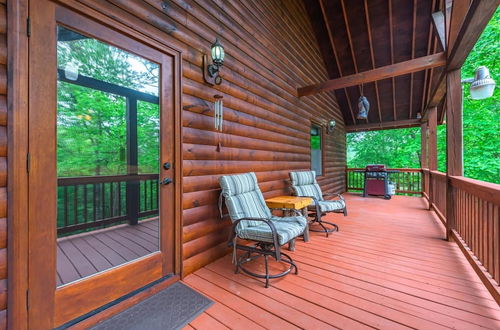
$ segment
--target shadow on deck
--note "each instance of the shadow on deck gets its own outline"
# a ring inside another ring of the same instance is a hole
[[[456,244],[443,240],[445,230],[433,213],[427,211],[424,199],[415,197],[397,196],[388,201],[373,197],[364,198],[351,194],[346,194],[349,216],[330,215],[328,219],[339,224],[340,231],[327,238],[323,234],[313,233],[309,243],[298,240],[296,252],[288,252],[299,266],[299,275],[287,275],[283,279],[272,280],[270,288],[264,288],[263,282],[242,274],[234,274],[230,256],[226,256],[186,277],[184,282],[217,302],[191,323],[186,328],[301,328],[344,328],[348,329],[371,328],[399,329],[404,328],[435,329],[445,328],[468,329],[481,328],[500,329],[500,309],[469,264]]]
[[[115,226],[86,233],[69,236],[58,239],[57,244],[57,286],[63,285],[97,273],[139,258],[159,250],[159,235],[158,220],[156,217],[151,219],[140,221],[139,224],[133,226],[126,224]]]

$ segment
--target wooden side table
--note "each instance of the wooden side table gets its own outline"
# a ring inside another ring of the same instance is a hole
[[[293,209],[301,211],[307,221],[307,207],[313,203],[312,198],[306,197],[284,196],[279,196],[264,200],[270,209]],[[304,240],[305,242],[309,241],[309,230],[307,225],[304,234]],[[295,248],[295,239],[289,243],[289,250],[293,251]]]

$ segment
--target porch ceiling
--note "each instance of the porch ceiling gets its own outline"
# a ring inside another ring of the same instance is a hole
[[[444,0],[405,0],[399,1],[377,0],[304,0],[330,79],[343,77],[433,54],[443,51],[432,25],[432,13],[444,9]],[[436,83],[444,67],[437,67],[381,80],[334,90],[348,130],[354,130],[354,125],[372,129],[382,122],[386,125],[401,123],[401,127],[418,126],[417,113],[423,113],[423,109],[428,102],[431,89]],[[356,120],[358,99],[362,92],[369,99],[371,106],[367,120]],[[443,106],[439,106],[440,116]]]

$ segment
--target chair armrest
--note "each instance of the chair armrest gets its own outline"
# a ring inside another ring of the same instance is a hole
[[[340,194],[331,193],[327,193],[322,196],[324,197],[328,196],[331,197],[338,197],[341,201],[345,201],[344,197]]]
[[[236,228],[238,224],[242,221],[260,221],[266,223],[270,228],[272,233],[274,246],[276,247],[280,247],[276,228],[270,219],[262,218],[257,218],[249,217],[247,218],[242,218],[237,220],[233,222],[232,228],[232,232],[229,239],[228,246],[232,246],[233,244],[233,239],[235,238],[236,234]]]

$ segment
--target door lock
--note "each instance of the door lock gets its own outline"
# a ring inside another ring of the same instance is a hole
[[[173,180],[169,178],[165,178],[159,183],[162,185],[167,185],[173,182]]]

